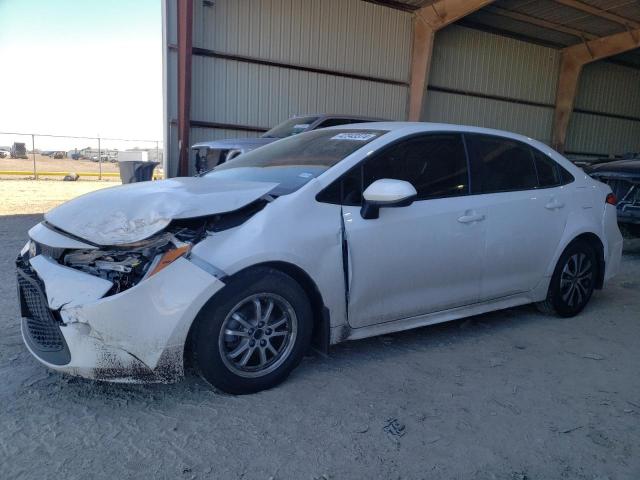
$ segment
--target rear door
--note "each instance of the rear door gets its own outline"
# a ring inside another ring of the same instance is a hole
[[[473,190],[488,208],[486,243],[482,278],[481,299],[487,300],[529,291],[535,287],[543,277],[561,239],[567,220],[567,199],[561,185],[561,175],[558,164],[527,144],[506,138],[479,134],[464,134],[472,158]]]

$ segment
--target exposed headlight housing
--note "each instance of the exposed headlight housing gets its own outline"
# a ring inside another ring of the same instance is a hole
[[[63,256],[61,263],[67,266],[112,281],[115,287],[107,294],[115,294],[132,287],[141,281],[157,273],[179,258],[189,254],[192,244],[180,241],[171,233],[166,232],[145,241],[129,245],[121,245],[98,250],[76,250],[70,251]]]

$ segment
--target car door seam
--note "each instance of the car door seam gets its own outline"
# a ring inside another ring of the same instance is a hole
[[[344,285],[345,305],[345,317],[348,324],[349,316],[350,290],[349,279],[349,248],[344,218],[343,206],[341,204],[340,209],[341,240],[342,256],[342,261]]]

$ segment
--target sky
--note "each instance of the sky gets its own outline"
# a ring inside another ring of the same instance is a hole
[[[162,140],[162,29],[160,0],[0,0],[0,132],[46,133],[60,135],[94,136]],[[63,148],[60,140],[40,138],[36,141],[45,149]],[[0,145],[8,145],[7,137],[0,134]],[[30,148],[30,138],[22,138],[27,142]]]

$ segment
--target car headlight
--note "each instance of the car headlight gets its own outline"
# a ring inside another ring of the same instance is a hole
[[[28,246],[29,258],[32,258],[36,256],[37,254],[37,244],[32,240],[31,239],[28,243]]]
[[[97,250],[73,250],[64,255],[62,263],[67,266],[103,278],[112,282],[114,286],[109,294],[115,294],[127,289],[156,274],[176,260],[190,253],[192,242],[183,242],[170,233],[164,233],[145,241],[129,245],[123,245]]]
[[[192,245],[190,244],[183,244],[183,245],[167,251],[157,256],[152,263],[149,268],[145,278],[149,278],[168,266],[177,259],[186,255],[190,252]]]

